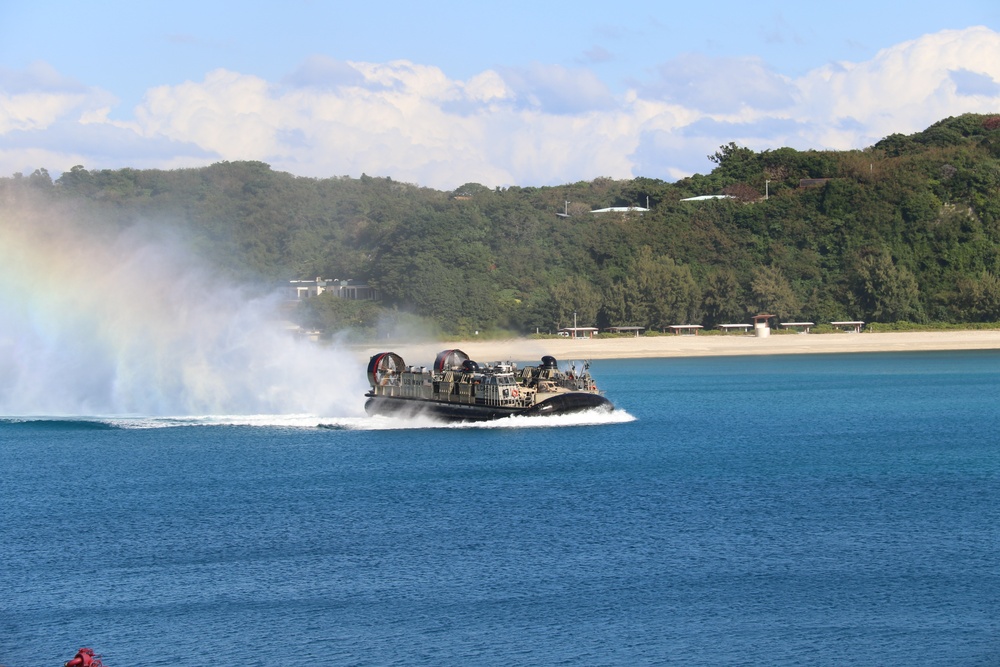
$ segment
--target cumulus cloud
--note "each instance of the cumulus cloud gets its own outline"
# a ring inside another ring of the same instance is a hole
[[[644,96],[662,99],[710,113],[720,113],[745,107],[766,111],[787,108],[793,99],[794,86],[788,80],[769,70],[763,61],[758,58],[711,58],[698,54],[687,54],[658,67],[658,80],[639,87]]]
[[[151,88],[127,121],[109,121],[110,95],[66,79],[43,64],[21,72],[0,71],[0,169],[45,167],[54,173],[79,163],[91,168],[188,166],[220,160],[255,159],[299,175],[322,177],[366,172],[448,190],[462,183],[545,185],[606,176],[625,178],[637,175],[671,179],[712,168],[706,156],[730,141],[759,150],[787,147],[843,150],[868,146],[889,134],[915,132],[942,118],[966,112],[1000,112],[1000,33],[981,27],[935,33],[885,49],[868,61],[832,63],[795,78],[778,73],[757,58],[712,58],[692,53],[658,65],[648,79],[633,81],[629,91],[614,95],[592,70],[536,63],[522,68],[499,67],[462,80],[450,78],[440,68],[401,60],[383,63],[337,61],[317,54],[278,82],[223,68],[210,72],[201,80]]]
[[[318,54],[306,60],[292,73],[285,80],[288,84],[299,87],[314,86],[329,88],[349,87],[362,85],[365,80],[363,74],[348,63],[332,59]]]
[[[525,106],[541,109],[553,114],[572,113],[594,110],[611,110],[617,103],[604,83],[600,81],[594,73],[586,69],[569,69],[561,66],[536,64],[526,68],[505,68],[499,73]]]
[[[0,69],[0,137],[14,131],[44,129],[61,119],[74,116],[76,120],[112,106],[117,101],[111,94],[96,88],[90,88],[72,79],[63,76],[46,63],[35,63],[22,70]]]
[[[65,120],[59,120],[43,130],[12,131],[4,135],[2,153],[33,149],[56,155],[63,151],[70,150],[79,157],[73,164],[87,163],[93,165],[118,165],[139,168],[161,168],[168,164],[176,166],[190,166],[220,159],[218,155],[202,148],[193,142],[173,141],[164,136],[143,137],[133,129],[106,122],[81,122]]]
[[[82,94],[87,92],[87,88],[75,80],[65,77],[48,64],[43,62],[34,62],[23,70],[13,70],[0,67],[0,89],[9,94],[39,93],[43,92]]]
[[[790,111],[808,122],[812,129],[802,136],[817,146],[841,149],[866,146],[892,133],[917,131],[942,118],[965,113],[990,113],[1000,110],[1000,97],[996,93],[969,97],[956,83],[952,72],[962,70],[979,74],[981,80],[1000,81],[1000,34],[982,26],[963,30],[949,30],[929,35],[882,50],[872,60],[861,63],[839,63],[814,70],[797,81],[798,101]],[[853,128],[844,130],[847,120]]]
[[[889,134],[916,132],[943,118],[964,113],[992,113],[1000,111],[1000,92],[992,84],[1000,80],[1000,33],[981,27],[932,34],[882,50],[869,61],[833,63],[786,82],[786,87],[764,85],[765,95],[750,104],[715,104],[717,98],[705,97],[696,84],[688,93],[672,91],[669,86],[686,80],[673,63],[659,71],[660,78],[639,94],[672,100],[684,110],[696,111],[695,116],[668,123],[644,122],[640,147],[633,156],[637,173],[650,174],[658,170],[676,176],[707,168],[705,157],[719,146],[732,141],[759,150],[783,147],[844,150],[868,147]],[[697,69],[720,82],[730,75],[718,69],[732,67],[732,61],[723,59],[708,69],[699,57]],[[770,78],[760,64],[747,70],[765,84]]]

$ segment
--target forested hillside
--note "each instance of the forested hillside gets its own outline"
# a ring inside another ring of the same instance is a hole
[[[238,280],[271,283],[304,278],[350,278],[380,287],[381,304],[338,303],[322,298],[302,315],[329,329],[347,324],[369,328],[385,312],[407,312],[434,320],[444,333],[460,334],[502,328],[524,332],[547,331],[572,323],[574,311],[581,326],[635,325],[658,328],[671,324],[745,322],[749,315],[768,310],[785,320],[861,319],[869,322],[920,321],[974,322],[1000,320],[1000,116],[967,115],[946,119],[915,135],[892,135],[864,151],[830,152],[780,149],[758,153],[729,143],[712,156],[713,172],[670,183],[648,177],[619,181],[603,178],[555,187],[488,188],[472,182],[446,193],[377,177],[312,179],[276,172],[260,162],[221,163],[200,169],[91,171],[77,166],[53,182],[44,170],[0,180],[0,212],[28,201],[60,206],[93,225],[127,226],[141,219],[183,229],[198,253]],[[651,212],[591,214],[593,208],[649,204]],[[731,198],[684,202],[687,197],[720,194]]]

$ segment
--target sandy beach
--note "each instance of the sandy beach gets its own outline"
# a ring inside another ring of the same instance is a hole
[[[739,334],[717,335],[674,335],[636,338],[471,340],[459,342],[410,344],[388,343],[383,347],[369,346],[357,350],[364,358],[381,351],[393,351],[401,355],[407,364],[430,365],[438,352],[444,349],[459,348],[478,361],[495,361],[499,360],[528,361],[540,359],[544,355],[551,355],[561,360],[576,360],[717,356],[933,351],[938,350],[977,350],[1000,349],[1000,330],[974,331],[786,334],[761,337]]]

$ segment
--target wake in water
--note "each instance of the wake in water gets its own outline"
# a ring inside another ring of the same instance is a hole
[[[572,414],[540,417],[527,417],[517,416],[486,422],[445,423],[425,417],[402,419],[386,417],[323,417],[305,414],[279,415],[167,416],[121,417],[82,416],[75,418],[38,416],[0,418],[0,429],[13,428],[32,428],[74,430],[149,429],[203,427],[248,427],[290,429],[317,429],[364,431],[422,429],[494,429],[551,428],[618,424],[634,421],[635,417],[622,410],[606,411],[597,410]]]
[[[436,429],[502,429],[549,428],[616,424],[634,421],[635,417],[623,410],[593,410],[569,414],[549,416],[514,416],[490,421],[476,422],[443,422],[424,416],[402,419],[382,416],[358,419],[336,419],[322,422],[320,426],[324,428],[362,430]]]
[[[230,416],[137,416],[127,417],[113,416],[103,417],[99,416],[59,417],[33,416],[0,418],[0,429],[9,428],[30,428],[80,430],[109,430],[118,429],[131,430],[196,427],[223,427],[240,426],[270,428],[293,428],[298,429],[317,428],[320,418],[310,415],[234,415]]]

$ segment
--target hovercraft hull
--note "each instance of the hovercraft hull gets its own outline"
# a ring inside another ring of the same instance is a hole
[[[609,400],[598,394],[572,392],[551,397],[527,408],[521,407],[500,407],[454,403],[403,397],[369,397],[365,405],[366,414],[405,418],[424,415],[443,421],[454,422],[468,421],[473,422],[491,421],[513,416],[525,416],[536,417],[569,414],[598,409],[610,411],[614,408]]]

